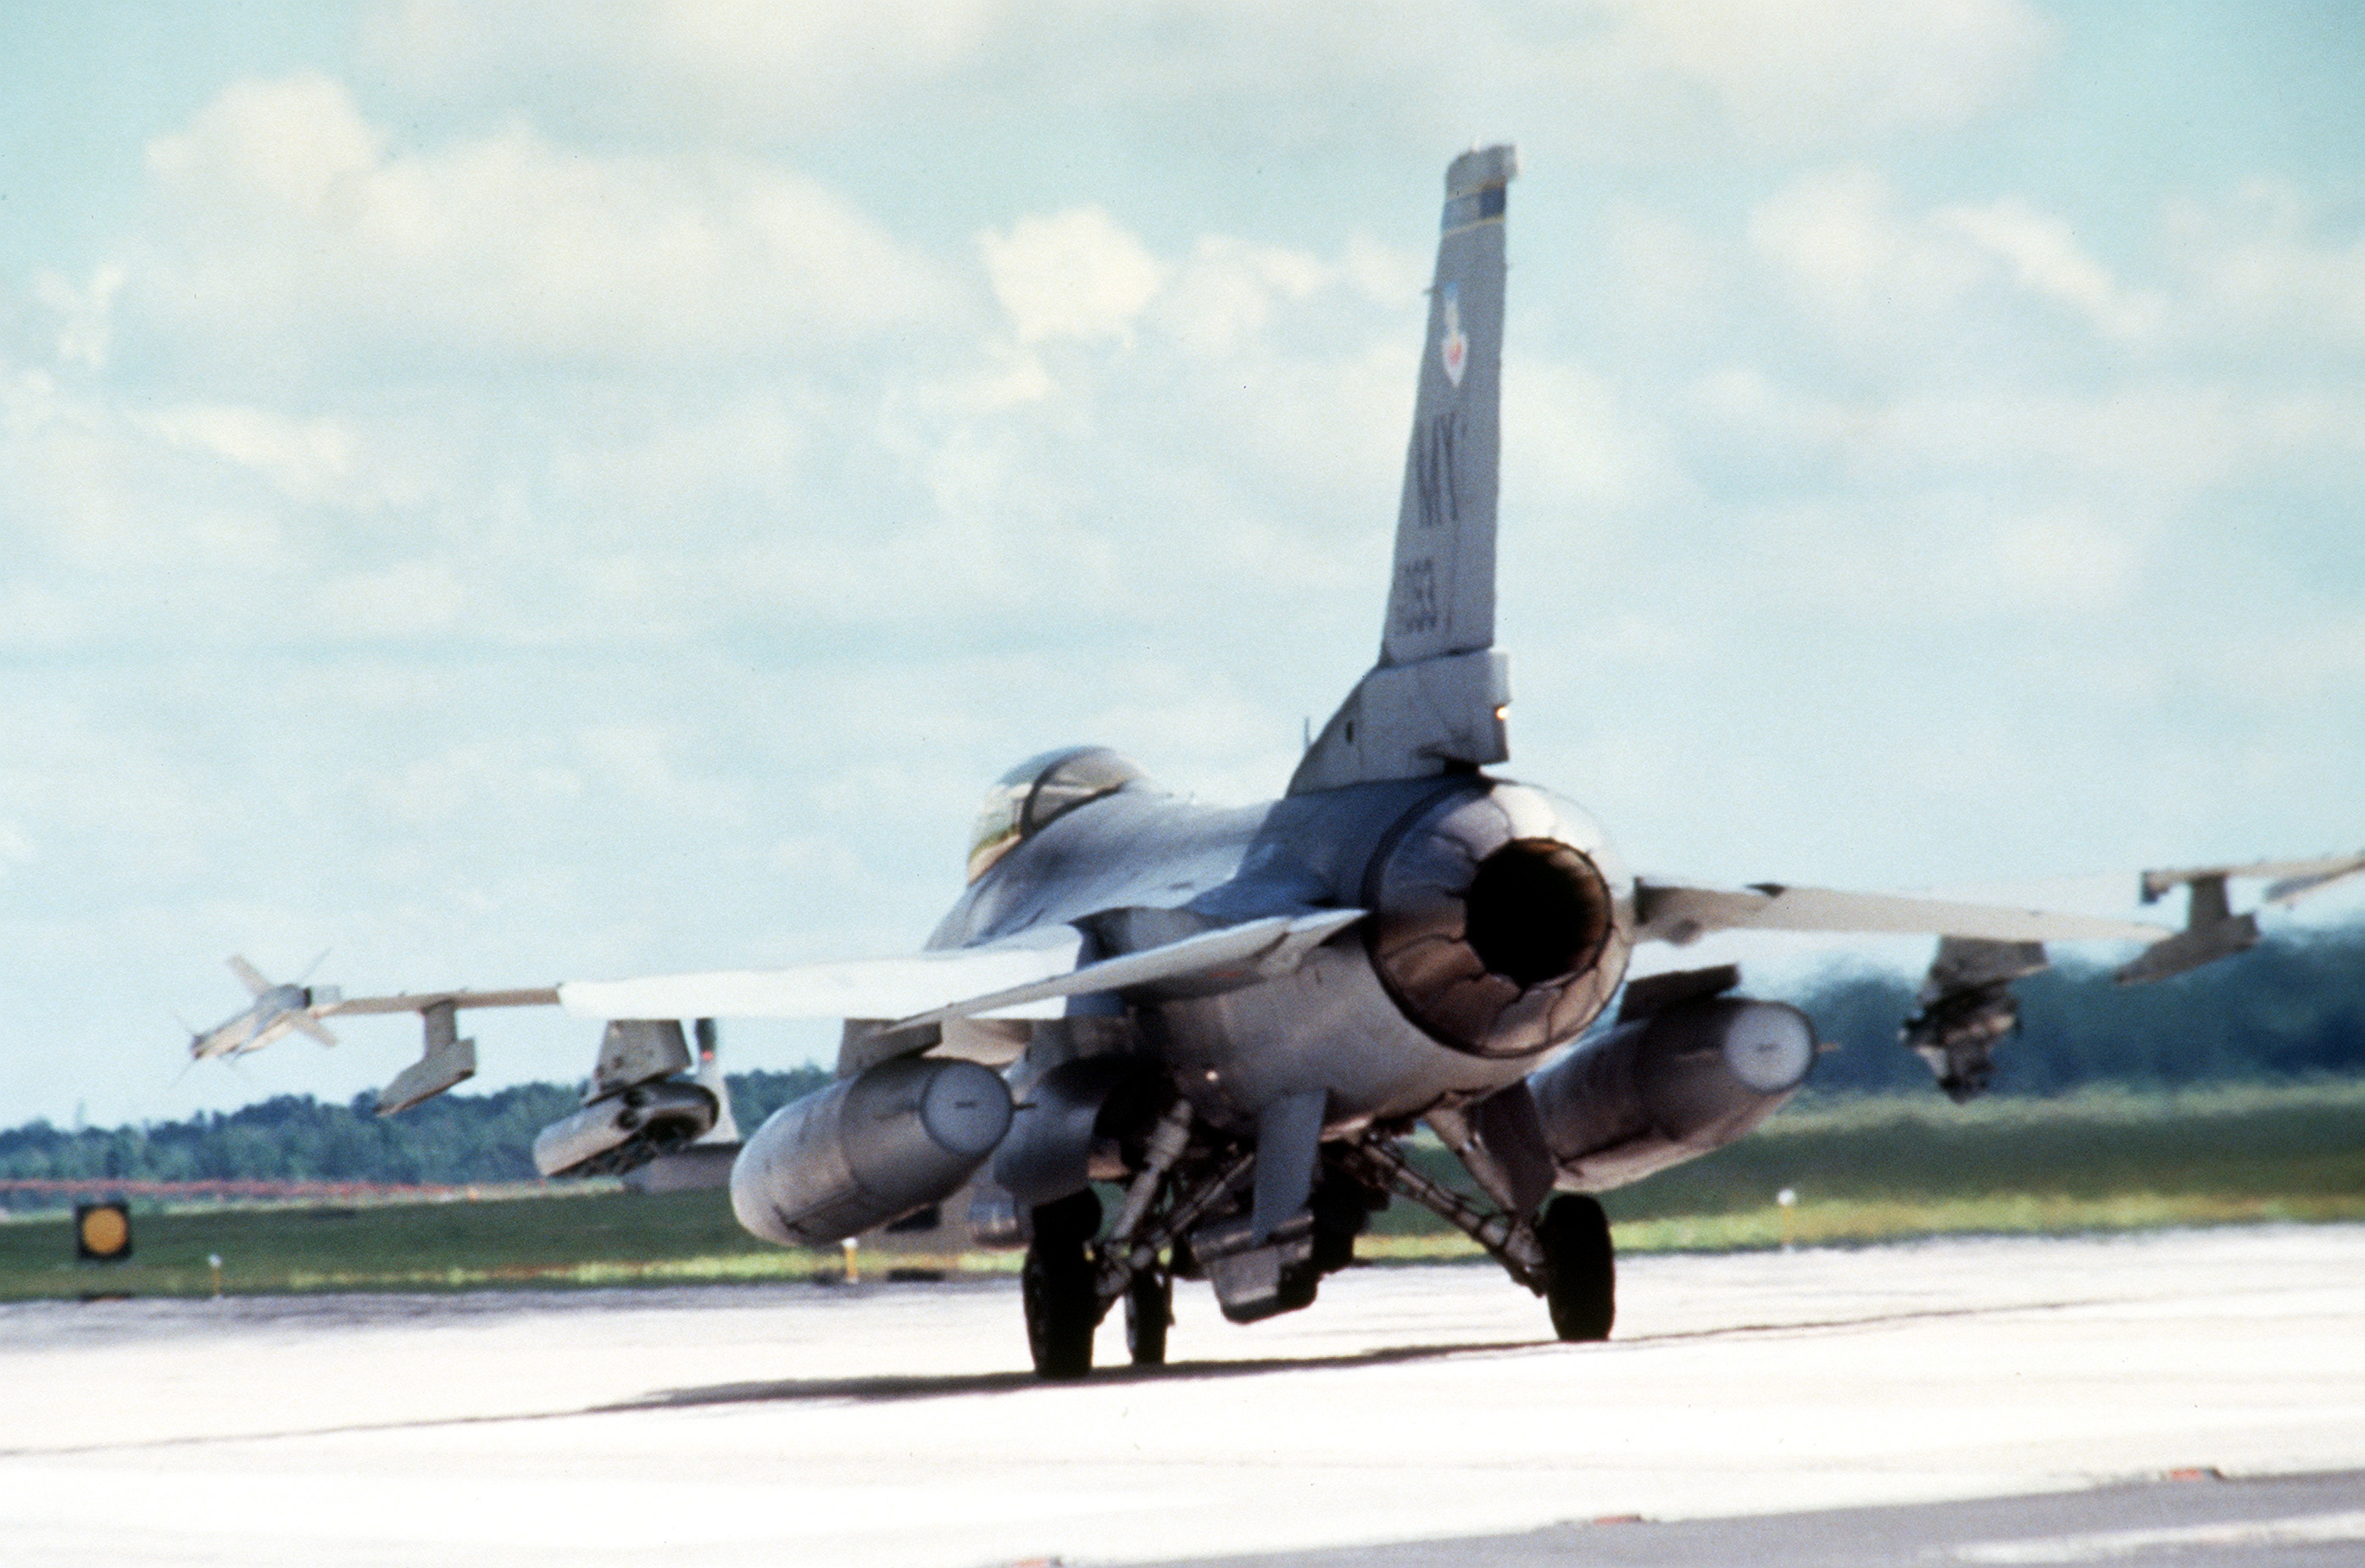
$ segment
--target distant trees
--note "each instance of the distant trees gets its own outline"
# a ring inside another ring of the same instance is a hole
[[[445,1094],[394,1117],[376,1117],[369,1092],[343,1104],[284,1094],[232,1112],[200,1114],[183,1121],[106,1129],[62,1130],[42,1120],[0,1133],[0,1179],[230,1180],[346,1181],[404,1184],[456,1184],[531,1180],[535,1176],[529,1152],[536,1131],[578,1107],[575,1090],[538,1082],[479,1095]],[[780,1104],[832,1081],[826,1069],[802,1068],[785,1072],[754,1071],[727,1078],[739,1126],[750,1131]]]
[[[2050,970],[2018,984],[2023,1030],[1996,1048],[1996,1093],[2047,1094],[2094,1083],[2160,1090],[2365,1071],[2365,928],[2281,937],[2236,958],[2156,984],[2122,988],[2103,971],[2078,968]],[[1931,1078],[1919,1059],[1898,1044],[1899,1025],[1916,1007],[1911,982],[1869,975],[1829,981],[1792,999],[1815,1019],[1821,1037],[1843,1047],[1818,1061],[1810,1085],[1821,1091],[1887,1092],[1925,1088]]]
[[[825,1087],[835,1080],[832,1070],[817,1066],[803,1066],[785,1071],[758,1070],[727,1076],[734,1116],[743,1134],[750,1134],[780,1105]]]

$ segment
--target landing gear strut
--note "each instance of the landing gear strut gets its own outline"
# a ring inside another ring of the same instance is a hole
[[[1612,1242],[1607,1216],[1599,1202],[1588,1194],[1575,1193],[1555,1196],[1545,1208],[1536,1227],[1545,1259],[1545,1293],[1552,1326],[1563,1341],[1599,1341],[1608,1339],[1615,1317],[1615,1272]]]
[[[1102,1212],[1098,1197],[1088,1189],[1032,1211],[1033,1238],[1027,1249],[1022,1271],[1022,1296],[1030,1350],[1036,1372],[1047,1380],[1076,1380],[1090,1374],[1093,1337],[1104,1309],[1095,1287],[1095,1270],[1087,1248],[1100,1228]]]

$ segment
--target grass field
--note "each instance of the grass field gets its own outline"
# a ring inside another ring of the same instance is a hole
[[[2365,1083],[2326,1084],[2142,1096],[2111,1092],[1954,1107],[1934,1096],[1833,1101],[1793,1107],[1742,1144],[1607,1196],[1620,1249],[1631,1252],[1868,1243],[1956,1233],[2062,1233],[2273,1221],[2365,1220]],[[118,1265],[76,1265],[65,1217],[0,1223],[0,1299],[111,1294],[207,1294],[216,1287],[207,1255],[221,1257],[220,1288],[230,1293],[576,1286],[841,1277],[841,1250],[777,1249],[740,1231],[721,1192],[656,1195],[558,1187],[550,1195],[344,1207],[226,1207],[135,1213],[134,1259]],[[1359,1254],[1380,1261],[1474,1255],[1474,1247],[1399,1202],[1359,1245]],[[1013,1270],[1013,1253],[936,1258],[865,1250],[858,1266]],[[1450,1157],[1433,1148],[1417,1157],[1451,1166]]]

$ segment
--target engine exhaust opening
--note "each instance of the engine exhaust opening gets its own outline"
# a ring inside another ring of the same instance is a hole
[[[1483,1057],[1507,1058],[1537,1055],[1575,1038],[1607,1005],[1622,979],[1631,943],[1617,894],[1624,875],[1581,812],[1529,787],[1489,781],[1416,809],[1373,856],[1363,896],[1375,915],[1364,931],[1374,974],[1408,1021],[1446,1047]]]
[[[1505,976],[1523,989],[1576,972],[1593,961],[1608,941],[1615,917],[1610,891],[1593,862],[1571,846],[1550,839],[1514,839],[1482,860],[1466,893],[1465,940],[1488,971]]]

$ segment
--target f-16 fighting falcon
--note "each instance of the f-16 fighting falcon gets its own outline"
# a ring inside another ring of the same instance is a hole
[[[409,1011],[423,1015],[426,1054],[383,1092],[381,1111],[400,1110],[467,1078],[476,1058],[454,1021],[467,1007],[552,1004],[606,1026],[583,1109],[541,1134],[534,1157],[547,1175],[612,1173],[667,1157],[717,1130],[712,1020],[732,1016],[844,1019],[835,1082],[776,1112],[736,1150],[729,1192],[745,1227],[780,1245],[829,1245],[967,1193],[966,1223],[979,1244],[1025,1249],[1022,1301],[1034,1368],[1049,1379],[1087,1374],[1099,1324],[1120,1303],[1132,1361],[1162,1362],[1174,1280],[1205,1280],[1235,1323],[1305,1308],[1392,1195],[1435,1210],[1541,1298],[1562,1339],[1601,1340],[1614,1320],[1613,1249],[1597,1193],[1712,1150],[1756,1127],[1801,1085],[1817,1054],[1814,1026],[1795,1006],[1743,997],[1732,966],[1625,978],[1635,947],[1730,928],[1931,935],[1942,939],[1905,1038],[1957,1099],[1986,1084],[1990,1047],[2016,1021],[2011,982],[2044,968],[2048,941],[2147,942],[2123,979],[2162,979],[2255,943],[2255,917],[2230,912],[2229,879],[2277,878],[2269,898],[2292,899],[2365,870],[2365,856],[2147,873],[2146,899],[2189,889],[2187,929],[2005,907],[1772,885],[1721,890],[1636,877],[1585,811],[1545,788],[1504,778],[1510,682],[1496,637],[1496,528],[1508,145],[1452,161],[1377,660],[1305,751],[1280,800],[1239,810],[1194,804],[1109,750],[1088,746],[1029,758],[995,783],[976,823],[962,893],[917,956],[793,969],[571,982],[539,990],[284,1001],[267,1030],[340,1014]],[[1461,1159],[1470,1181],[1444,1185],[1407,1159],[1404,1145],[1424,1125]],[[708,1070],[695,1071],[682,1021],[690,1021]]]

